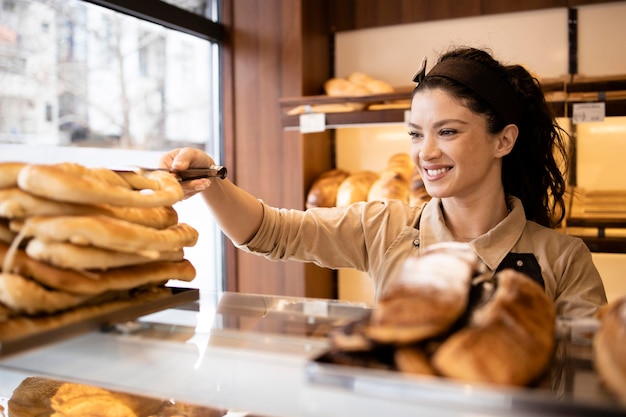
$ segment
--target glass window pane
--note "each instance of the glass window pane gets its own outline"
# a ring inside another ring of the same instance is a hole
[[[77,162],[89,166],[155,166],[163,151],[182,146],[192,146],[204,149],[217,158],[221,157],[221,144],[219,96],[219,44],[79,0],[0,0],[0,161],[23,161],[33,163]],[[176,205],[180,223],[188,223],[198,230],[200,237],[195,247],[185,249],[185,256],[196,267],[197,277],[192,283],[176,283],[216,291],[223,289],[223,241],[215,221],[207,214],[202,198],[185,200]],[[207,5],[215,6],[216,0],[207,0]]]
[[[188,11],[205,17],[211,20],[216,21],[218,20],[217,12],[218,0],[162,0],[166,3],[176,6],[180,8]]]
[[[10,2],[5,0],[0,18],[0,142],[11,143],[70,145],[143,149],[166,149],[185,145],[214,148],[215,126],[212,115],[216,114],[217,97],[212,80],[217,67],[217,48],[211,42],[78,0],[23,0]]]

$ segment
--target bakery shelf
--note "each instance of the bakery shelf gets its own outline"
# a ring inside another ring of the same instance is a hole
[[[365,109],[353,111],[326,112],[326,128],[331,129],[345,127],[356,127],[386,124],[398,124],[405,123],[406,113],[410,106],[409,102],[411,97],[412,87],[399,87],[394,93],[351,97],[338,97],[323,95],[284,98],[279,101],[282,126],[284,130],[300,130],[299,114],[288,114],[295,109],[309,106],[314,110],[316,106],[351,103],[364,105]],[[541,80],[548,104],[558,117],[569,117],[573,112],[573,106],[577,103],[604,102],[607,117],[626,115],[626,74],[620,75],[600,77],[584,77],[577,75],[546,79]],[[370,106],[384,104],[399,106],[399,102],[405,103],[405,107],[395,108],[384,108],[370,111]]]

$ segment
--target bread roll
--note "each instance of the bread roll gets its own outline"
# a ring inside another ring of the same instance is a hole
[[[306,206],[307,209],[317,207],[335,207],[337,199],[337,192],[340,184],[349,176],[349,172],[341,169],[334,169],[323,173],[315,179],[309,190],[307,195]]]
[[[393,155],[389,158],[386,166],[385,171],[392,172],[396,173],[404,180],[409,184],[411,183],[415,170],[415,165],[412,160],[408,153],[398,153]]]
[[[372,185],[368,193],[367,201],[380,201],[386,199],[393,199],[402,201],[408,204],[409,202],[409,185],[400,175],[390,171],[384,171],[376,181]]]
[[[380,178],[372,185],[368,194],[368,201],[376,201],[386,199],[396,199],[404,202],[409,203],[411,181],[415,167],[409,154],[405,153],[398,153],[391,156],[388,160],[386,166],[380,175]]]
[[[431,199],[430,195],[427,193],[419,168],[416,166],[413,171],[410,187],[409,196],[409,205],[412,206],[417,207],[427,202]]]
[[[432,364],[441,375],[465,381],[509,385],[526,385],[538,378],[546,369],[552,357],[555,340],[554,334],[556,314],[554,304],[546,295],[542,287],[527,276],[512,269],[501,270],[494,278],[495,291],[487,303],[471,312],[469,324],[453,334],[442,343],[435,352],[432,358]]]
[[[364,87],[349,81],[343,78],[331,78],[324,83],[324,90],[328,96],[337,96],[344,97],[369,95],[370,91]]]
[[[464,312],[467,306],[472,279],[479,269],[479,259],[468,245],[454,242],[431,245],[421,256],[408,258],[404,263],[400,274],[391,278],[371,316],[370,325],[367,330],[368,336],[381,343],[409,344],[445,333]]]
[[[339,207],[345,207],[355,202],[368,200],[369,191],[372,185],[380,176],[377,172],[366,170],[354,173],[348,176],[339,186],[337,192],[337,198],[336,205]]]
[[[615,394],[622,404],[626,406],[626,296],[622,296],[609,304],[602,307],[598,312],[598,317],[600,321],[600,327],[593,340],[594,363],[600,377],[609,390]]]
[[[60,417],[216,417],[226,415],[226,410],[181,403],[112,391],[90,385],[67,382],[40,377],[29,377],[22,381],[20,385],[16,388],[8,402],[8,410],[11,417],[47,417],[51,416]]]
[[[368,90],[372,94],[382,94],[393,93],[394,91],[393,87],[385,81],[372,77],[362,72],[354,72],[347,75],[347,80]]]
[[[435,372],[431,366],[428,358],[422,350],[414,346],[403,346],[397,348],[394,353],[394,361],[399,371],[407,373],[425,375],[435,375]]]

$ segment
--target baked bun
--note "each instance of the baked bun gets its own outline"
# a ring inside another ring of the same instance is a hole
[[[363,201],[367,201],[369,191],[372,185],[380,176],[377,172],[366,170],[354,173],[348,176],[339,186],[337,192],[336,205],[339,207],[344,207],[356,202]]]
[[[419,168],[416,166],[413,171],[411,179],[409,194],[409,205],[416,207],[420,206],[427,202],[431,199],[430,195],[427,193]]]
[[[441,375],[461,380],[476,382],[524,386],[535,380],[545,371],[553,355],[556,312],[553,304],[541,286],[524,274],[511,269],[506,269],[497,273],[494,278],[495,291],[485,304],[472,311],[468,324],[448,337],[435,352],[432,361],[433,366]]]
[[[408,153],[398,153],[391,156],[388,160],[385,170],[389,172],[393,172],[399,176],[400,178],[408,183],[410,183],[414,175],[415,165],[412,160]]]
[[[344,96],[348,97],[353,96],[360,96],[369,95],[370,91],[366,88],[362,86],[349,81],[343,78],[331,78],[324,83],[324,89],[325,93],[329,96]]]
[[[395,173],[390,171],[383,171],[380,176],[372,185],[368,193],[367,201],[380,201],[386,199],[393,199],[402,201],[408,204],[409,200],[409,187],[407,182],[402,177]]]
[[[411,181],[415,166],[411,159],[410,155],[406,153],[398,153],[393,155],[388,159],[387,164],[377,181],[373,183],[368,194],[368,201],[377,201],[385,199],[396,199],[404,202],[409,203]]]
[[[393,93],[394,91],[393,87],[388,83],[384,81],[370,76],[362,72],[352,72],[347,76],[347,80],[368,90],[372,94],[384,94]]]
[[[198,407],[183,403],[178,403],[131,394],[127,394],[103,389],[95,386],[54,380],[41,377],[29,377],[22,381],[20,385],[16,388],[8,402],[9,417],[46,417],[50,416],[61,417],[198,417],[214,417],[226,415],[226,411],[207,407]]]
[[[370,338],[380,343],[409,344],[442,334],[448,330],[461,316],[467,307],[472,279],[479,269],[479,259],[468,245],[454,242],[449,242],[430,246],[421,256],[408,258],[404,263],[400,274],[392,279],[384,290],[376,307],[373,311],[367,333]]]
[[[597,315],[600,322],[600,327],[593,340],[594,361],[595,367],[601,379],[611,392],[615,394],[622,404],[626,405],[626,296],[623,296],[600,308]]]
[[[306,205],[306,209],[317,207],[336,207],[337,194],[339,186],[349,175],[349,172],[341,169],[334,169],[323,173],[316,178],[310,188],[307,196]]]

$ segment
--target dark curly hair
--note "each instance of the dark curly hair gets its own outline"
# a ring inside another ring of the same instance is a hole
[[[502,181],[506,195],[516,196],[522,201],[527,219],[548,227],[555,227],[565,218],[565,206],[564,197],[567,187],[564,172],[567,172],[568,154],[565,142],[567,134],[558,124],[546,101],[539,81],[520,65],[502,65],[484,50],[472,48],[458,48],[443,54],[437,62],[442,62],[451,58],[459,58],[476,61],[489,68],[511,85],[516,96],[510,99],[517,100],[521,108],[521,118],[518,124],[519,135],[512,151],[503,158]],[[442,89],[458,99],[468,108],[486,118],[489,132],[493,134],[500,132],[508,123],[488,103],[469,88],[449,78],[434,75],[425,77],[416,88],[414,93],[426,89]]]

